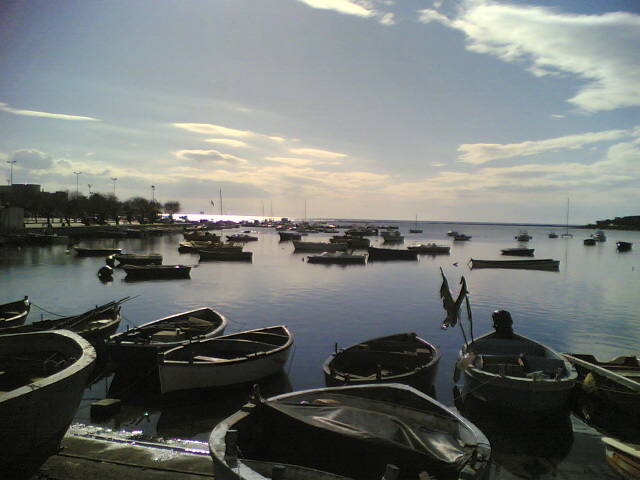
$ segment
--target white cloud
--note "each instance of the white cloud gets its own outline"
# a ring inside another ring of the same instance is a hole
[[[304,148],[292,148],[289,152],[299,155],[303,155],[317,158],[328,159],[336,159],[348,156],[345,154],[323,150],[318,149]]]
[[[394,25],[393,13],[383,12],[377,9],[372,0],[362,0],[358,1],[342,0],[297,0],[315,9],[332,10],[342,14],[352,15],[364,18],[378,18],[379,23],[386,25]]]
[[[247,163],[247,161],[243,159],[230,155],[222,153],[216,150],[182,150],[175,153],[178,158],[185,160],[191,160],[201,162],[220,162],[232,165],[238,165]]]
[[[72,121],[101,121],[91,117],[52,113],[36,111],[15,109],[10,107],[5,103],[0,103],[0,110],[5,112],[17,115],[26,116],[30,116],[44,118],[63,120]]]
[[[8,161],[13,161],[17,162],[14,166],[21,168],[32,170],[44,170],[52,168],[53,164],[53,160],[52,156],[41,151],[33,149],[22,149],[12,153],[8,157]]]
[[[212,139],[207,139],[206,141],[211,143],[215,143],[231,147],[250,147],[248,146],[250,145],[245,142],[233,139],[223,139],[216,138]]]
[[[421,10],[421,21],[427,23],[436,21],[467,34],[468,50],[493,55],[505,61],[523,63],[535,76],[552,75],[574,75],[585,82],[576,95],[568,101],[588,112],[612,110],[621,107],[640,106],[640,68],[640,16],[623,12],[605,13],[601,15],[580,15],[561,13],[556,9],[520,5],[502,4],[487,0],[465,0],[456,18],[448,18],[433,9]]]
[[[174,126],[196,133],[201,133],[209,135],[218,135],[239,138],[252,136],[254,132],[234,129],[222,126],[210,124],[190,123],[173,123]]]
[[[462,144],[457,151],[465,152],[460,157],[461,161],[474,164],[483,164],[495,160],[523,156],[536,155],[548,151],[567,149],[577,149],[590,144],[607,141],[612,141],[636,136],[640,136],[640,127],[628,130],[615,130],[574,135],[538,141],[528,141],[515,144]]]

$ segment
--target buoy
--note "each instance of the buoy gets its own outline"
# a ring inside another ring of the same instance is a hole
[[[108,267],[114,268],[115,266],[115,259],[113,255],[111,255],[106,257],[106,263]]]
[[[98,270],[98,276],[102,277],[103,278],[112,277],[113,275],[113,268],[108,265],[105,265]]]

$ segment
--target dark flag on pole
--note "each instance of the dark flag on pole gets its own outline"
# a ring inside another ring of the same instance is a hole
[[[441,267],[440,269],[443,280],[440,290],[440,295],[443,301],[443,306],[447,314],[441,328],[446,329],[451,326],[455,326],[460,316],[460,311],[462,304],[468,293],[465,277],[462,277],[460,283],[462,284],[458,297],[454,302],[447,279]]]

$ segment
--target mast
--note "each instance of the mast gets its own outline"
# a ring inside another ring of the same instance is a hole
[[[223,209],[222,196],[221,189],[219,190],[220,204],[220,215],[223,216]]]

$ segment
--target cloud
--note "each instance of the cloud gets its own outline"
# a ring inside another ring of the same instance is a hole
[[[538,141],[528,141],[516,144],[462,144],[457,151],[465,152],[459,157],[462,162],[475,164],[483,164],[495,160],[515,157],[536,155],[548,151],[581,148],[586,145],[608,141],[614,141],[625,138],[640,136],[640,127],[628,130],[615,130],[574,135]]]
[[[206,140],[207,142],[220,144],[231,147],[250,147],[248,146],[250,145],[245,142],[237,140],[231,139],[222,139],[217,138],[213,139],[208,139]]]
[[[436,21],[465,33],[467,37],[467,48],[471,51],[495,56],[506,62],[522,63],[535,76],[554,75],[573,75],[585,82],[575,96],[567,100],[587,112],[605,111],[623,107],[640,106],[640,71],[637,67],[640,63],[640,16],[623,12],[605,13],[601,15],[581,15],[561,13],[556,9],[523,5],[501,4],[488,0],[465,0],[455,18],[449,18],[432,9],[422,10],[420,20],[425,23]]]
[[[27,110],[23,110],[15,109],[10,107],[5,103],[0,103],[0,110],[5,112],[17,115],[38,117],[62,120],[73,121],[101,121],[91,117],[60,114],[51,113]]]
[[[8,161],[13,161],[17,162],[14,166],[18,166],[21,168],[32,170],[45,170],[53,167],[53,157],[41,151],[33,149],[22,149],[12,153],[8,157]]]
[[[190,160],[200,162],[220,162],[232,165],[238,165],[247,163],[247,161],[243,159],[230,155],[222,153],[216,150],[181,150],[175,153],[178,158],[185,160]]]
[[[173,123],[174,126],[196,133],[201,133],[211,135],[218,135],[237,138],[249,137],[253,135],[253,132],[234,129],[217,125],[210,124],[190,123]]]
[[[267,157],[264,159],[271,161],[293,166],[304,166],[316,164],[321,163],[308,159],[299,158],[293,157]]]
[[[338,153],[324,150],[307,148],[292,148],[289,152],[299,155],[304,155],[317,158],[328,159],[335,159],[342,158],[347,156],[346,154]]]
[[[393,13],[386,13],[376,9],[373,1],[369,0],[352,1],[346,0],[299,0],[300,2],[317,9],[332,10],[342,14],[352,15],[364,18],[377,18],[380,23],[386,25],[390,25],[394,24]]]

